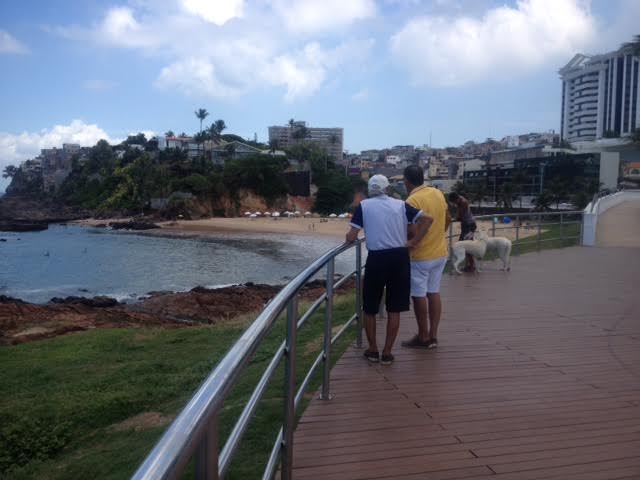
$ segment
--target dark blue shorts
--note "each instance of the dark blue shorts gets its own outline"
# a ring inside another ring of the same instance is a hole
[[[363,285],[363,309],[365,313],[373,315],[378,313],[384,289],[386,288],[385,306],[388,312],[401,312],[409,310],[410,292],[410,261],[408,249],[404,247],[384,250],[370,251],[367,257]]]

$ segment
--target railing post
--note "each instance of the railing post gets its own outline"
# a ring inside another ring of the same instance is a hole
[[[449,225],[448,240],[448,259],[450,264],[452,263],[451,258],[452,260],[452,255],[453,235],[453,223],[452,221]]]
[[[356,303],[357,325],[357,331],[356,344],[357,348],[362,348],[363,332],[363,323],[362,300],[362,245],[359,241],[356,246]]]
[[[560,233],[561,245],[565,246],[564,245],[564,221],[563,214],[561,211],[560,216]]]
[[[289,302],[287,309],[285,356],[285,397],[284,408],[283,439],[281,449],[281,457],[282,461],[281,476],[282,480],[291,480],[293,477],[292,471],[293,463],[293,437],[295,425],[296,363],[296,344],[297,328],[298,306],[297,296],[294,296]]]
[[[517,249],[518,254],[520,252],[519,237],[519,231],[522,217],[518,216],[517,219],[516,224],[516,228],[515,249]],[[516,251],[513,252],[516,253]]]
[[[495,237],[496,227],[496,221],[497,217],[493,216],[492,219],[492,237]]]
[[[195,476],[196,480],[218,480],[219,476],[218,471],[218,435],[217,426],[218,420],[216,411],[211,420],[197,449],[195,463],[196,463]]]
[[[326,278],[326,300],[325,304],[323,361],[323,379],[322,390],[320,398],[324,400],[331,400],[330,387],[331,346],[333,309],[333,291],[334,269],[334,257],[327,263]]]
[[[538,219],[537,240],[537,251],[539,252],[541,249],[541,232],[542,218],[542,214],[538,215]]]

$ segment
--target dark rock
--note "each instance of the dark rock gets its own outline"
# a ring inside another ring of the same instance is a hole
[[[156,229],[160,228],[160,226],[151,222],[143,221],[129,221],[127,222],[112,222],[108,225],[112,228],[116,230],[124,229],[129,230],[145,230]]]
[[[8,296],[4,295],[0,295],[0,303],[10,303],[23,304],[27,303],[22,300]]]
[[[73,296],[69,296],[65,298],[54,297],[50,301],[50,303],[72,305],[83,305],[88,307],[101,308],[105,308],[117,306],[119,303],[116,299],[104,296],[98,296],[91,298]]]
[[[26,232],[31,231],[40,231],[48,229],[48,224],[44,222],[38,222],[18,220],[0,220],[0,231]]]

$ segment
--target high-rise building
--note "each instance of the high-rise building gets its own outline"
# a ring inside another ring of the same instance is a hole
[[[605,54],[592,56],[578,54],[564,67],[559,71],[562,83],[561,138],[570,142],[590,141],[608,137],[627,136],[640,126],[640,98],[638,90],[639,80],[640,57],[631,55],[631,48],[623,47],[616,51]]]
[[[315,128],[307,127],[305,121],[295,121],[292,125],[284,126],[271,126],[268,128],[269,134],[269,143],[273,145],[275,144],[277,149],[285,149],[303,141],[307,141],[317,144],[326,150],[329,155],[339,162],[342,162],[343,156],[343,128]]]

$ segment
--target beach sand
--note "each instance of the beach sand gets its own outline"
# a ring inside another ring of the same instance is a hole
[[[315,235],[330,236],[342,241],[349,228],[349,219],[333,218],[248,218],[244,217],[230,218],[220,218],[219,217],[195,220],[185,220],[157,222],[161,229],[143,231],[146,234],[165,235],[178,237],[183,236],[204,236],[222,233],[276,234],[303,235]],[[496,224],[496,236],[503,236],[515,241],[516,231],[513,225]],[[76,223],[91,226],[113,222],[122,222],[128,219],[92,219],[82,220]],[[537,229],[523,225],[519,231],[519,238],[525,238],[537,234]],[[490,237],[493,229],[490,221],[477,221],[478,228],[485,230]],[[460,225],[457,221],[453,225],[454,242],[457,241],[460,231]]]

